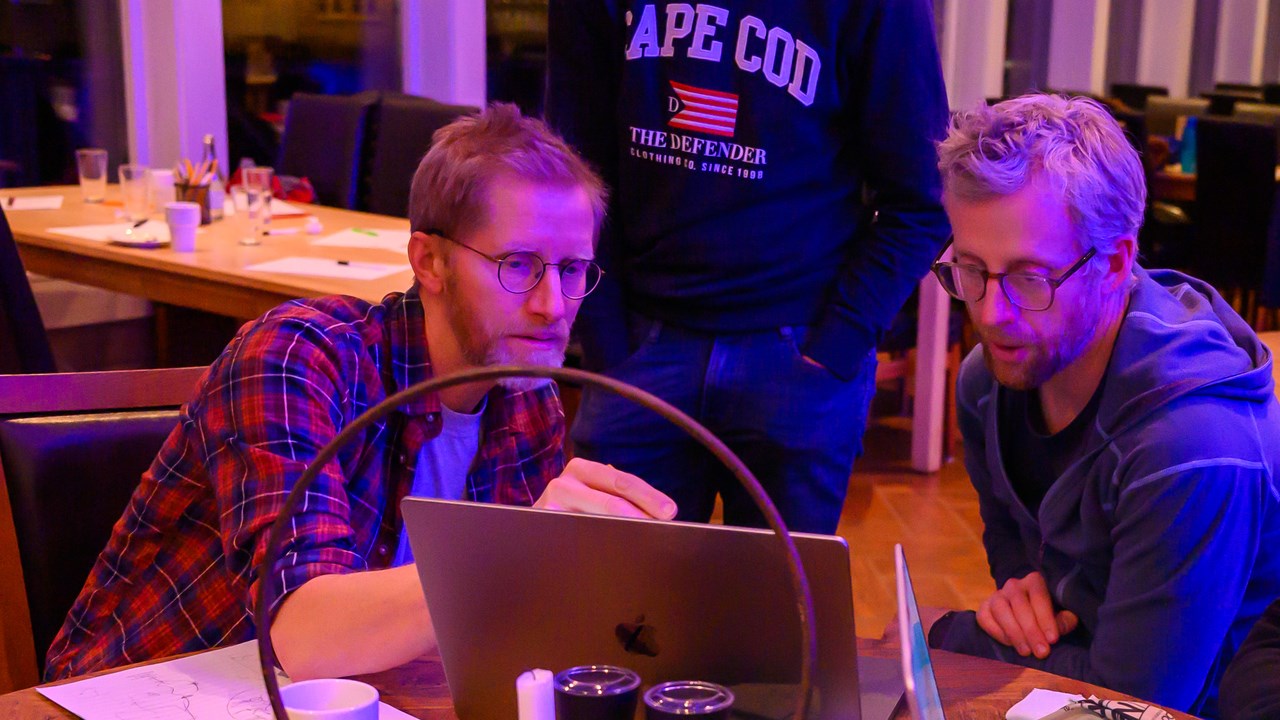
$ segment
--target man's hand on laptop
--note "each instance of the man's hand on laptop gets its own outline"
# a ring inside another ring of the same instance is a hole
[[[1056,611],[1043,576],[1036,571],[1022,578],[1011,579],[982,603],[976,615],[980,627],[1000,643],[1011,646],[1023,657],[1033,654],[1041,660],[1048,656],[1051,645],[1057,643],[1061,636],[1070,633],[1078,624],[1078,616],[1067,610]]]
[[[596,514],[638,518],[673,519],[678,508],[673,500],[638,477],[618,470],[612,466],[576,458],[567,464],[562,474],[551,481],[534,506],[539,508]]]

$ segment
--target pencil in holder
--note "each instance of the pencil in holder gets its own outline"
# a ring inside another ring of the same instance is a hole
[[[201,225],[209,225],[212,220],[210,211],[209,190],[209,185],[194,185],[182,183],[175,183],[175,194],[178,201],[193,202],[201,206]]]

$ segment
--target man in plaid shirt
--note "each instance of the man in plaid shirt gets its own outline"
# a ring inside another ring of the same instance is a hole
[[[289,491],[320,448],[363,412],[396,392],[438,374],[494,364],[560,366],[578,305],[600,279],[593,248],[603,216],[605,190],[598,176],[542,123],[501,104],[439,130],[414,179],[410,201],[412,288],[375,304],[339,296],[289,302],[243,327],[207,373],[135,494],[49,651],[45,678],[52,680],[128,663],[244,641],[256,634],[251,613],[268,531]],[[271,629],[280,664],[295,678],[357,674],[394,667],[429,651],[435,642],[429,614],[405,541],[398,503],[407,493],[588,512],[671,518],[676,504],[638,478],[588,461],[563,462],[564,417],[555,385],[538,379],[459,386],[411,403],[373,427],[325,466],[298,513],[282,561],[271,570],[285,584]]]

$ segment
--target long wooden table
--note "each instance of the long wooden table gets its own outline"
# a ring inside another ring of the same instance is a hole
[[[1079,681],[1003,663],[941,651],[932,652],[940,692],[949,717],[961,720],[1002,720],[1008,709],[1035,688],[1097,696],[1106,699],[1133,699],[1124,695]],[[359,678],[378,688],[384,701],[423,720],[456,720],[439,657],[428,656],[395,669]],[[0,696],[0,717],[16,720],[39,720],[68,719],[76,717],[43,697],[33,687]],[[897,648],[893,643],[859,638],[858,651],[864,656],[897,658]],[[901,707],[894,717],[904,719],[909,717],[905,709]],[[509,688],[494,688],[495,692],[514,692],[514,685]],[[1183,720],[1192,717],[1175,711],[1173,717]]]
[[[106,204],[85,204],[76,185],[4,190],[2,196],[64,195],[63,207],[57,210],[19,210],[5,212],[27,271],[147,298],[153,301],[244,319],[254,318],[288,299],[344,293],[376,303],[388,292],[405,290],[413,283],[412,273],[408,270],[375,280],[365,281],[245,271],[247,266],[289,256],[309,256],[356,262],[407,263],[405,254],[386,250],[312,246],[311,240],[351,227],[378,229],[409,229],[405,219],[295,203],[320,220],[325,230],[319,237],[305,234],[267,236],[258,247],[238,244],[244,226],[238,219],[221,220],[199,229],[194,253],[180,253],[169,248],[137,249],[50,233],[49,228],[122,222],[117,218],[119,187],[109,186]],[[276,218],[272,228],[302,228],[306,218]],[[163,223],[161,214],[152,217]]]
[[[1151,179],[1150,193],[1153,199],[1178,202],[1194,202],[1196,198],[1196,174],[1184,172],[1179,164],[1173,164],[1165,167],[1154,173]],[[1277,166],[1275,174],[1277,183],[1280,184],[1280,166]]]

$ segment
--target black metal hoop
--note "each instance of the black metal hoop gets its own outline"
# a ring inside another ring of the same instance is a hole
[[[777,509],[752,473],[736,455],[707,429],[687,415],[656,396],[621,381],[581,370],[545,367],[497,366],[464,371],[423,381],[389,397],[357,418],[320,450],[293,487],[271,528],[262,565],[258,574],[259,585],[254,617],[264,681],[274,714],[279,719],[287,718],[275,672],[276,658],[270,637],[271,609],[279,597],[272,569],[277,564],[290,520],[306,491],[326,464],[357,435],[407,402],[430,393],[464,384],[510,378],[542,378],[611,391],[659,414],[698,441],[732,472],[750,496],[778,538],[788,562],[790,578],[797,605],[802,634],[801,677],[793,718],[803,720],[808,717],[814,667],[816,663],[816,634],[813,625],[813,599],[799,554]]]

